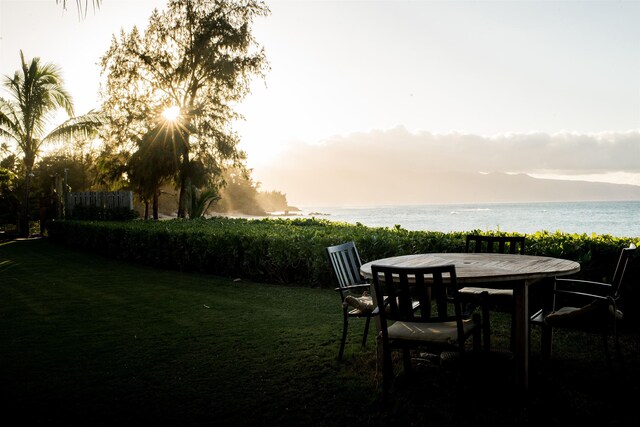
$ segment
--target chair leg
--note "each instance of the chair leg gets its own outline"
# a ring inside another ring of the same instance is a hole
[[[343,313],[343,330],[341,342],[339,351],[338,360],[342,360],[343,355],[345,346],[348,329],[348,314],[346,310],[344,310]]]
[[[391,354],[389,349],[383,347],[383,398],[386,399],[388,395],[393,377],[393,368]]]
[[[513,354],[515,347],[515,339],[516,337],[514,313],[512,311],[511,315],[510,334],[510,350]]]
[[[477,352],[481,350],[481,331],[478,329],[476,329],[473,334],[472,341],[472,346],[473,350]],[[477,324],[482,324],[483,319],[481,319],[479,314],[478,313],[474,313],[472,317],[474,323]]]
[[[608,342],[608,334],[604,331],[602,335],[603,340],[604,352],[605,352],[606,360],[608,366],[611,371],[613,372],[613,365],[609,349]]]
[[[405,376],[409,374],[412,370],[411,363],[411,353],[410,349],[404,347],[403,352],[403,360],[404,370]]]
[[[482,317],[483,333],[484,343],[483,341],[484,350],[488,352],[491,350],[491,331],[490,314],[490,310],[488,305],[488,301],[485,299],[482,303]]]
[[[477,304],[473,302],[468,302],[464,304],[463,309],[463,316],[468,317],[470,317],[475,310],[477,306]]]
[[[617,333],[614,334],[614,339],[616,354],[616,356],[619,362],[624,366],[624,358],[621,349]]]
[[[371,318],[372,317],[368,316],[366,318],[364,332],[362,342],[362,352],[365,352],[366,350],[366,343],[369,331],[370,322]]]
[[[543,360],[548,360],[551,358],[552,346],[553,332],[552,328],[546,325],[541,325],[541,354]]]

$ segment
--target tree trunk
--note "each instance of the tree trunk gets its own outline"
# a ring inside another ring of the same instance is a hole
[[[29,196],[30,178],[28,172],[25,181],[25,186],[23,200],[23,205],[21,211],[20,219],[19,224],[19,235],[22,237],[28,237],[29,233]]]
[[[180,218],[187,218],[187,208],[189,200],[188,199],[190,187],[190,179],[189,174],[190,170],[189,159],[189,153],[185,146],[185,152],[183,157],[182,164],[180,170],[180,186],[179,201],[177,217]]]
[[[19,223],[19,235],[22,237],[29,237],[29,231],[30,217],[29,202],[30,188],[32,173],[33,166],[35,158],[31,153],[25,154],[24,161],[26,174],[25,177],[25,184],[23,200],[23,205],[21,211],[21,215]]]
[[[158,221],[159,217],[159,202],[160,188],[156,188],[153,195],[153,219]]]
[[[190,191],[189,192],[190,184],[190,178],[186,177],[181,180],[181,185],[179,199],[178,218],[187,218],[188,216],[189,197]]]
[[[144,213],[144,220],[148,220],[149,218],[149,203],[147,199],[145,197],[144,204],[145,208]]]

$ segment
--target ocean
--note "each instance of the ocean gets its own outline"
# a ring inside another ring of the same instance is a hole
[[[364,207],[328,207],[312,206],[301,208],[301,212],[297,212],[298,216],[338,221],[375,227],[391,227],[398,225],[407,230],[423,230],[447,232],[456,231],[468,232],[473,230],[513,232],[529,234],[545,230],[551,232],[560,231],[568,233],[608,235],[619,237],[640,237],[640,201],[622,201],[618,202],[562,202],[447,204]]]

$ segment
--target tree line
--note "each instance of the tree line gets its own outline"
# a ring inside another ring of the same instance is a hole
[[[164,212],[182,218],[200,217],[214,209],[229,209],[251,214],[262,214],[267,210],[289,210],[285,195],[279,192],[261,193],[246,165],[246,153],[238,148],[239,137],[230,124],[242,118],[233,108],[250,93],[250,82],[255,78],[265,78],[269,66],[264,50],[252,36],[252,24],[257,17],[266,16],[271,12],[263,2],[255,0],[169,0],[166,11],[153,10],[144,31],[135,27],[112,37],[111,45],[100,61],[104,84],[100,91],[101,108],[76,116],[71,96],[65,89],[61,69],[36,57],[29,60],[20,51],[20,67],[13,76],[5,76],[3,82],[6,96],[0,97],[0,193],[1,223],[17,219],[21,235],[28,235],[29,222],[45,201],[60,196],[61,182],[65,190],[134,191],[147,218],[158,218]],[[71,118],[60,124],[52,123],[61,108]],[[56,151],[43,151],[56,146]]]

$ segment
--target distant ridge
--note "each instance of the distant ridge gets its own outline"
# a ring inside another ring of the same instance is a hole
[[[537,178],[524,174],[491,173],[448,171],[434,171],[426,161],[423,167],[409,167],[402,169],[396,167],[367,167],[357,163],[352,167],[347,168],[340,165],[334,165],[324,169],[306,167],[301,163],[285,164],[263,171],[271,187],[281,189],[293,205],[322,206],[362,206],[447,203],[538,202],[587,201],[640,201],[640,186],[634,185]]]
[[[430,176],[439,184],[423,186],[423,191],[420,197],[421,201],[431,201],[452,203],[477,202],[534,202],[571,201],[617,201],[640,200],[640,186],[581,181],[541,179],[522,174],[490,173],[486,174],[476,173],[452,173],[434,175]]]

